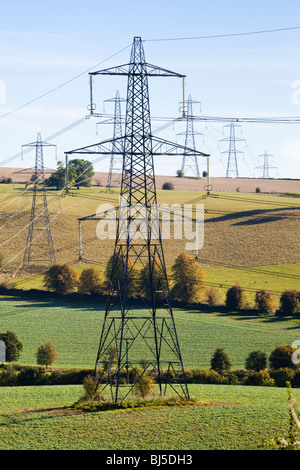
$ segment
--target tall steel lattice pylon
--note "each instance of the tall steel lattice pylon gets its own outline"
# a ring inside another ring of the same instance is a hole
[[[190,148],[196,149],[195,142],[195,135],[200,133],[195,132],[194,127],[193,102],[190,94],[187,101],[186,123],[185,142],[185,147]],[[194,176],[198,178],[200,177],[198,162],[198,158],[196,154],[192,155],[188,153],[184,153],[182,160],[181,170],[185,176]]]
[[[120,182],[120,175],[122,172],[122,168],[123,160],[122,156],[116,156],[116,152],[118,145],[122,151],[121,142],[117,139],[123,136],[122,126],[121,107],[121,98],[117,89],[115,98],[105,101],[112,101],[115,103],[114,114],[114,126],[113,139],[112,154],[110,160],[109,172],[106,187],[106,191],[110,191],[112,187],[119,186]]]
[[[277,167],[273,166],[270,165],[269,160],[270,157],[273,157],[273,155],[267,153],[269,152],[265,151],[264,154],[260,155],[259,156],[259,157],[263,157],[263,164],[260,166],[256,167],[256,169],[261,169],[263,170],[262,174],[262,178],[267,179],[271,178],[270,177],[270,169],[277,169]]]
[[[41,133],[37,133],[37,141],[23,146],[30,146],[36,148],[34,173],[32,177],[33,191],[32,205],[26,245],[23,260],[23,267],[28,267],[31,265],[51,265],[55,263],[55,255],[48,210],[45,186],[43,147],[54,145],[42,142]]]
[[[112,400],[117,403],[128,397],[137,383],[143,380],[146,374],[154,375],[159,387],[160,394],[165,394],[168,385],[183,398],[188,398],[189,394],[173,315],[159,223],[154,214],[153,208],[157,207],[157,201],[154,168],[154,156],[176,155],[195,151],[151,135],[151,130],[148,80],[148,76],[181,77],[185,76],[146,63],[141,37],[135,37],[132,46],[130,63],[90,74],[92,80],[95,75],[124,75],[128,76],[125,133],[123,137],[113,141],[122,143],[122,149],[114,151],[123,158],[122,177],[114,253],[109,263],[110,281],[108,301],[106,308],[96,361],[95,372],[98,380],[102,387],[110,387]],[[94,145],[74,150],[68,153],[98,153],[110,155],[111,151],[108,146],[113,142],[108,140]],[[95,106],[91,96],[91,110],[94,115]],[[137,303],[137,298],[142,298],[142,305]],[[208,156],[197,151],[198,156]],[[143,275],[139,278],[137,267]]]
[[[230,136],[224,139],[220,140],[229,142],[228,150],[221,152],[228,155],[227,162],[226,177],[239,177],[238,163],[237,158],[237,154],[244,153],[237,149],[236,143],[238,142],[245,141],[245,139],[239,138],[236,135],[236,127],[242,127],[236,123],[233,119],[231,123],[223,127],[230,127]]]

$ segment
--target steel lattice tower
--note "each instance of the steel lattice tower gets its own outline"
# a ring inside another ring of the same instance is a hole
[[[271,178],[270,177],[270,173],[269,170],[271,169],[275,169],[278,167],[272,166],[269,163],[269,157],[273,157],[273,155],[267,153],[269,152],[265,151],[265,153],[261,155],[259,155],[259,157],[263,157],[263,165],[256,167],[256,169],[262,169],[263,171],[262,178],[267,179]]]
[[[153,215],[153,209],[157,204],[153,156],[158,155],[177,155],[186,151],[191,154],[193,150],[153,136],[151,130],[148,80],[148,76],[179,77],[183,76],[145,62],[144,50],[141,38],[135,36],[132,47],[130,63],[90,74],[92,79],[94,75],[127,75],[127,95],[125,133],[121,139],[116,139],[112,142],[122,144],[122,150],[117,150],[115,155],[122,155],[123,160],[122,177],[114,252],[110,264],[110,284],[107,303],[99,345],[95,370],[99,383],[110,387],[112,399],[116,402],[124,400],[145,374],[153,374],[158,382],[161,395],[165,393],[167,386],[171,386],[183,398],[189,397],[182,359],[173,315],[159,223]],[[75,150],[68,153],[100,153],[110,155],[111,151],[108,147],[112,141],[108,140],[101,143]],[[143,274],[143,282],[137,282],[137,267]],[[143,304],[136,305],[136,297],[140,298],[144,291],[148,293],[142,297]],[[139,366],[139,372],[133,378],[130,371]],[[91,111],[95,109],[91,96]],[[198,156],[208,156],[197,151]],[[143,368],[139,365],[143,359]]]
[[[123,160],[122,156],[116,156],[116,152],[118,148],[122,151],[121,142],[117,139],[123,136],[122,126],[121,109],[121,100],[118,89],[115,98],[106,101],[112,101],[115,103],[114,114],[114,129],[113,136],[112,155],[111,155],[109,171],[106,188],[107,191],[110,191],[112,187],[120,185],[119,176],[122,172],[122,168]]]
[[[36,142],[24,145],[25,146],[36,147],[34,172],[31,179],[33,183],[33,195],[31,212],[26,245],[23,260],[23,267],[27,267],[30,265],[52,265],[55,261],[55,254],[51,231],[45,186],[43,147],[53,145],[41,141],[41,133],[38,133]]]
[[[236,127],[241,127],[236,124],[233,119],[230,124],[223,127],[230,127],[230,136],[221,140],[229,142],[228,150],[222,152],[228,154],[227,163],[226,177],[239,177],[238,165],[237,158],[237,153],[244,153],[236,148],[236,141],[244,141],[245,139],[238,138],[235,131]]]
[[[185,146],[188,148],[196,149],[195,142],[195,136],[196,132],[194,130],[193,102],[190,95],[189,96],[187,102],[186,123],[185,142]],[[200,177],[200,173],[199,171],[197,155],[191,155],[187,153],[184,153],[182,161],[181,171],[188,176],[190,171],[192,176]]]

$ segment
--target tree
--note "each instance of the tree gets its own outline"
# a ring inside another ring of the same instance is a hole
[[[280,300],[280,309],[283,314],[288,315],[292,315],[300,312],[300,292],[294,289],[290,289],[292,290],[285,290],[282,294]]]
[[[158,300],[163,300],[168,295],[168,291],[167,282],[164,274],[164,270],[159,261],[155,260],[152,266],[152,284],[150,281],[150,270],[148,262],[141,270],[140,273],[140,290],[142,294],[147,300],[151,300],[152,296]]]
[[[73,291],[77,288],[78,284],[78,275],[75,269],[67,264],[62,265],[56,264],[49,268],[46,272],[44,276],[44,286],[48,289],[61,294],[65,294],[69,293]]]
[[[232,364],[227,353],[224,348],[220,347],[218,347],[215,351],[215,352],[211,360],[211,369],[214,370],[220,374],[224,372],[229,371],[232,365]]]
[[[56,187],[57,190],[60,190],[64,188],[66,184],[66,174],[65,167],[61,161],[60,160],[57,164],[57,171],[51,174],[49,178],[45,179],[45,186],[50,187]],[[68,172],[68,184],[70,188],[74,183],[74,181],[77,175],[75,167],[69,167]]]
[[[294,369],[297,368],[297,365],[293,363],[292,358],[293,353],[295,352],[297,348],[293,348],[290,344],[283,344],[285,345],[280,345],[275,348],[271,353],[269,357],[269,362],[271,369],[275,370],[283,368],[290,368]]]
[[[111,256],[107,263],[106,268],[104,274],[105,281],[104,282],[105,288],[108,289],[113,285],[120,283],[121,288],[124,289],[125,271],[125,257],[119,256],[114,263],[114,256]],[[138,296],[140,290],[139,283],[140,274],[138,269],[135,267],[130,259],[128,259],[128,264],[127,283],[126,290],[128,298],[134,298]]]
[[[226,294],[226,308],[230,310],[240,309],[244,308],[247,300],[247,298],[243,288],[237,283],[237,284],[228,289],[227,293]]]
[[[12,331],[9,330],[5,333],[0,333],[0,340],[1,340],[5,343],[6,349],[6,361],[9,362],[13,362],[18,360],[23,350],[23,346],[22,344],[17,337],[16,333]]]
[[[40,346],[39,346],[36,354],[37,362],[38,365],[42,365],[46,366],[46,370],[49,365],[51,365],[57,360],[58,356],[58,355],[54,346],[51,342],[47,342]]]
[[[88,268],[83,270],[80,276],[79,281],[79,286],[78,288],[79,292],[86,294],[91,294],[93,295],[102,293],[103,289],[103,276],[101,272],[94,268]]]
[[[178,301],[186,303],[197,303],[201,301],[203,297],[205,288],[204,283],[204,273],[199,262],[185,252],[178,256],[172,269],[172,276],[174,283],[172,289],[172,294]]]
[[[271,313],[275,313],[276,311],[276,304],[275,297],[271,292],[264,290],[256,291],[255,302],[258,309],[264,312]]]
[[[179,169],[178,171],[177,169],[176,176],[181,178],[184,177],[184,172],[183,171]]]
[[[86,160],[82,159],[74,159],[69,161],[69,172],[71,169],[75,169],[76,173],[76,178],[75,185],[78,189],[81,186],[86,187],[90,187],[91,185],[91,181],[94,174],[94,171],[92,163]]]
[[[265,369],[267,365],[267,358],[266,353],[260,350],[255,350],[251,352],[250,352],[247,358],[246,359],[245,365],[247,370],[258,372]]]

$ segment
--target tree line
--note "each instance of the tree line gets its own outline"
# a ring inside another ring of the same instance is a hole
[[[170,293],[172,298],[184,306],[188,306],[200,304],[206,304],[210,306],[224,306],[228,312],[239,311],[246,311],[250,309],[248,298],[244,288],[238,283],[231,287],[226,292],[225,304],[222,304],[221,293],[216,287],[206,286],[204,272],[200,263],[184,251],[176,259],[174,265],[167,271],[170,287]],[[103,272],[93,267],[83,269],[80,276],[75,268],[67,264],[55,264],[48,269],[44,276],[44,288],[59,294],[68,294],[76,291],[82,294],[97,295],[105,294],[111,285],[118,280],[122,281],[125,277],[124,270],[124,260],[120,259],[115,264],[112,256],[107,263]],[[152,284],[149,280],[149,264],[139,269],[129,260],[127,280],[127,297],[132,298],[144,297],[150,299],[153,291],[161,292],[157,294],[158,300],[163,298],[163,291],[167,292],[166,279],[162,276],[163,271],[162,267],[157,261],[151,266]],[[281,295],[278,307],[275,295],[264,289],[259,289],[255,295],[255,308],[260,312],[270,315],[297,315],[300,311],[300,292],[295,289],[285,290]]]

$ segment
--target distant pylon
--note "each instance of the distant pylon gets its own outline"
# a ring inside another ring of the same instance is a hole
[[[24,146],[34,146],[36,149],[34,173],[31,179],[33,183],[33,195],[31,213],[27,239],[23,260],[23,267],[28,267],[30,264],[35,265],[52,265],[55,261],[55,255],[47,204],[47,200],[45,186],[44,163],[43,154],[43,146],[52,146],[52,144],[42,142],[41,135],[39,132],[37,135],[37,141],[29,144],[25,144]]]
[[[185,146],[192,149],[196,150],[195,141],[195,135],[200,133],[194,131],[194,124],[193,105],[192,107],[193,102],[190,94],[187,101],[186,124],[186,129],[185,136],[186,134],[185,142]],[[198,178],[201,176],[199,171],[197,155],[195,154],[193,155],[189,153],[185,152],[182,161],[181,170],[185,176],[195,176]]]
[[[263,165],[256,167],[256,169],[262,169],[263,171],[262,178],[267,179],[271,178],[270,177],[270,173],[269,170],[272,169],[277,169],[277,167],[269,165],[269,157],[273,157],[273,155],[267,153],[267,149],[264,154],[260,155],[259,156],[259,157],[263,157]]]
[[[121,107],[121,100],[118,89],[115,98],[106,101],[112,101],[115,103],[114,116],[114,128],[112,148],[112,154],[111,154],[109,171],[106,188],[106,191],[110,191],[112,187],[119,186],[120,182],[123,164],[123,160],[122,156],[116,155],[116,151],[121,149],[121,142],[117,139],[123,136],[122,128]]]
[[[226,177],[239,177],[238,165],[237,158],[237,153],[244,153],[236,148],[236,141],[245,141],[245,139],[240,138],[236,137],[236,133],[235,131],[236,127],[242,127],[236,123],[233,119],[231,123],[223,127],[230,127],[230,136],[226,138],[219,140],[221,141],[225,141],[229,142],[228,150],[221,152],[228,155],[227,164]]]

